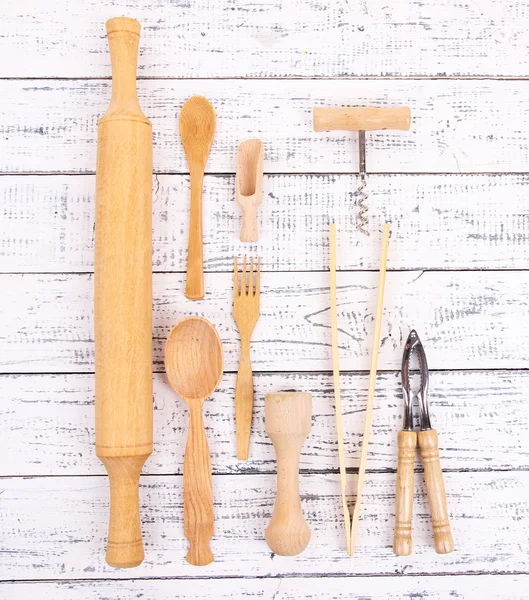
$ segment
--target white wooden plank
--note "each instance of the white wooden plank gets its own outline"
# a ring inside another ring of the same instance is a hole
[[[528,64],[526,50],[529,40],[524,24],[528,17],[526,3],[514,0],[507,5],[500,0],[488,0],[477,3],[459,3],[452,0],[437,0],[422,4],[410,1],[389,5],[382,0],[373,0],[368,3],[339,0],[319,3],[288,0],[279,3],[266,0],[249,3],[221,3],[204,0],[185,2],[159,0],[155,3],[120,1],[118,8],[112,0],[88,0],[84,2],[54,1],[50,7],[37,0],[26,0],[22,2],[3,2],[1,12],[4,34],[0,40],[0,77],[100,77],[109,75],[109,60],[104,28],[105,19],[123,14],[137,18],[143,25],[139,74],[149,77],[204,77],[360,76],[475,75],[526,76]]]
[[[367,172],[455,173],[464,172],[525,172],[529,161],[528,142],[529,116],[526,110],[529,100],[529,88],[525,81],[397,80],[332,81],[208,80],[179,81],[145,80],[138,84],[140,100],[145,113],[152,119],[154,135],[154,171],[164,173],[186,173],[188,169],[177,131],[177,113],[190,95],[201,94],[212,100],[217,116],[217,128],[207,168],[209,173],[234,173],[236,148],[243,139],[257,137],[263,140],[265,149],[264,169],[267,173],[358,172],[357,135],[350,132],[313,132],[312,106],[370,105],[379,106],[408,104],[412,112],[412,126],[409,132],[381,131],[367,134]],[[57,172],[80,173],[94,172],[96,160],[97,118],[106,110],[110,97],[110,81],[56,81],[0,80],[0,111],[4,116],[0,131],[0,172]]]
[[[374,233],[381,231],[384,220],[392,224],[391,252],[388,261],[389,269],[525,269],[529,263],[529,214],[526,209],[529,176],[525,175],[385,175],[374,175],[369,178],[369,204],[370,228]],[[206,176],[204,196],[204,216],[205,268],[209,271],[231,271],[234,257],[250,250],[259,253],[266,261],[267,271],[324,270],[328,268],[327,242],[330,220],[336,220],[339,233],[339,268],[344,269],[378,269],[379,237],[361,235],[355,230],[356,207],[352,194],[357,184],[357,176],[341,175],[274,176],[264,178],[264,198],[258,214],[260,242],[251,246],[239,243],[240,211],[234,200],[234,177]],[[84,272],[93,270],[95,176],[13,176],[0,177],[0,199],[3,217],[0,221],[0,272]],[[154,182],[153,223],[153,270],[186,272],[187,252],[189,178],[181,175],[159,175]]]
[[[0,456],[0,476],[29,475],[70,475],[105,474],[104,468],[94,453],[94,375],[43,375],[39,376],[0,376]],[[529,459],[529,412],[526,407],[529,394],[529,373],[522,371],[466,372],[432,372],[430,382],[430,410],[432,421],[439,434],[443,468],[450,470],[467,469],[525,469]],[[330,374],[292,374],[257,374],[254,379],[255,389],[254,415],[249,461],[239,461],[235,459],[234,374],[226,374],[214,396],[205,404],[204,411],[213,472],[219,474],[269,472],[275,470],[275,455],[264,429],[264,397],[266,393],[284,390],[309,391],[313,396],[313,414],[311,434],[305,443],[300,469],[321,471],[337,469],[338,463],[334,413],[334,393]],[[181,473],[188,419],[186,408],[167,383],[163,373],[154,376],[155,411],[154,416],[154,452],[144,468],[146,474],[164,474]],[[396,470],[396,435],[402,424],[402,399],[399,373],[379,375],[368,466],[372,470]],[[357,468],[361,446],[367,390],[367,375],[346,373],[341,376],[342,399],[346,432],[345,444],[348,467]]]
[[[529,289],[529,272],[425,272],[393,272],[388,274],[379,369],[400,369],[403,345],[411,327],[418,329],[427,351],[430,369],[474,369],[527,368],[529,341],[521,324],[525,319]],[[6,373],[71,372],[93,372],[93,279],[91,275],[1,275],[3,327],[0,339],[0,371]],[[263,273],[261,280],[261,315],[252,339],[252,358],[254,371],[331,371],[328,272],[306,273]],[[231,274],[210,273],[205,275],[205,298],[203,302],[190,301],[184,298],[185,275],[160,273],[153,276],[153,317],[154,359],[156,370],[163,370],[163,346],[171,328],[180,318],[196,314],[206,317],[217,327],[223,342],[226,371],[236,371],[241,345],[232,314],[233,283]],[[377,272],[343,272],[338,277],[339,324],[342,370],[365,370],[369,368],[378,277]]]
[[[490,575],[468,576],[377,577],[286,578],[203,580],[198,581],[174,580],[145,580],[101,581],[29,582],[0,584],[0,600],[33,600],[37,598],[41,600],[136,600],[140,598],[155,598],[159,600],[227,600],[243,598],[265,600],[342,600],[345,596],[350,600],[399,600],[405,598],[419,598],[423,600],[445,600],[452,597],[461,600],[527,600],[528,575]]]
[[[430,513],[425,496],[423,476],[417,474],[413,525],[414,553],[408,557],[396,557],[393,553],[395,474],[368,474],[366,481],[355,558],[347,557],[345,548],[338,475],[303,475],[300,479],[302,506],[312,532],[311,542],[300,556],[287,558],[273,555],[264,541],[264,531],[270,519],[275,496],[275,475],[214,476],[215,531],[211,547],[217,561],[198,570],[184,561],[188,543],[183,536],[182,477],[143,477],[140,498],[146,557],[142,566],[132,571],[111,569],[104,561],[108,511],[108,483],[105,477],[71,478],[1,479],[2,515],[0,519],[0,565],[3,579],[128,578],[170,576],[197,578],[238,576],[247,577],[307,574],[388,574],[444,574],[496,572],[523,573],[529,569],[529,502],[526,491],[529,484],[529,472],[484,473],[445,473],[445,484],[456,550],[450,555],[437,555],[433,547]]]

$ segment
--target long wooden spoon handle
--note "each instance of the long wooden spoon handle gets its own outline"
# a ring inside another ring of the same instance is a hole
[[[252,369],[250,359],[249,349],[249,344],[242,343],[242,351],[236,383],[235,395],[236,419],[237,455],[239,460],[248,460],[249,448],[253,410],[254,393]]]
[[[417,443],[417,433],[414,431],[403,431],[398,432],[398,461],[397,476],[396,499],[396,515],[393,550],[396,555],[403,556],[410,555],[412,550],[412,519],[414,484],[414,462]]]
[[[190,421],[185,455],[183,476],[184,482],[184,533],[190,544],[186,560],[193,565],[206,565],[212,562],[214,558],[210,549],[210,541],[214,532],[214,521],[211,462],[202,415],[202,409],[200,405],[190,404]]]
[[[445,489],[441,467],[438,446],[438,436],[436,430],[431,430],[419,431],[418,436],[418,440],[421,451],[421,455],[424,466],[424,471],[427,493],[432,517],[434,537],[434,544],[436,552],[440,554],[451,553],[454,549],[454,545],[449,522]]]
[[[203,245],[202,220],[202,199],[203,173],[191,173],[191,194],[190,213],[187,270],[186,285],[186,298],[193,300],[198,300],[203,299],[204,295]]]

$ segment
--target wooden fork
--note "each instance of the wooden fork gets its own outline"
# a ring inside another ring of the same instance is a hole
[[[257,270],[254,274],[254,261],[251,257],[248,277],[246,270],[246,258],[245,256],[242,271],[241,283],[239,287],[239,278],[237,258],[234,259],[234,318],[240,334],[241,344],[241,355],[235,390],[236,424],[237,456],[239,460],[248,460],[254,394],[253,383],[253,377],[250,358],[250,342],[253,330],[259,318],[260,308],[260,258],[257,259]]]

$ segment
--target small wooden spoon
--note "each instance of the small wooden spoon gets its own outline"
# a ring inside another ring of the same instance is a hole
[[[184,533],[190,544],[186,560],[193,565],[207,565],[214,560],[209,544],[214,531],[213,495],[212,491],[211,462],[202,415],[202,406],[205,400],[217,387],[223,374],[223,356],[221,340],[214,326],[208,320],[198,317],[189,317],[175,325],[169,335],[165,347],[165,367],[170,384],[177,393],[188,405],[190,417],[183,472],[184,484]]]
[[[186,297],[193,300],[203,299],[204,295],[202,224],[202,190],[205,167],[212,143],[216,124],[215,110],[206,98],[199,96],[193,96],[184,103],[180,115],[180,133],[190,172],[191,188],[191,196],[188,251],[188,260],[186,284]]]

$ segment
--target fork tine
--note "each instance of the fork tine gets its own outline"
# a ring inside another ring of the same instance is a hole
[[[245,295],[247,292],[246,263],[247,259],[245,254],[244,258],[242,275],[241,280],[241,295]]]
[[[260,257],[258,257],[257,262],[257,268],[256,283],[255,294],[258,295],[260,294],[260,271],[261,267],[260,262]]]
[[[238,296],[240,292],[239,293],[238,273],[238,266],[237,257],[234,257],[234,294]]]
[[[248,294],[250,295],[254,295],[254,274],[253,255],[250,259],[250,268],[248,282]]]

